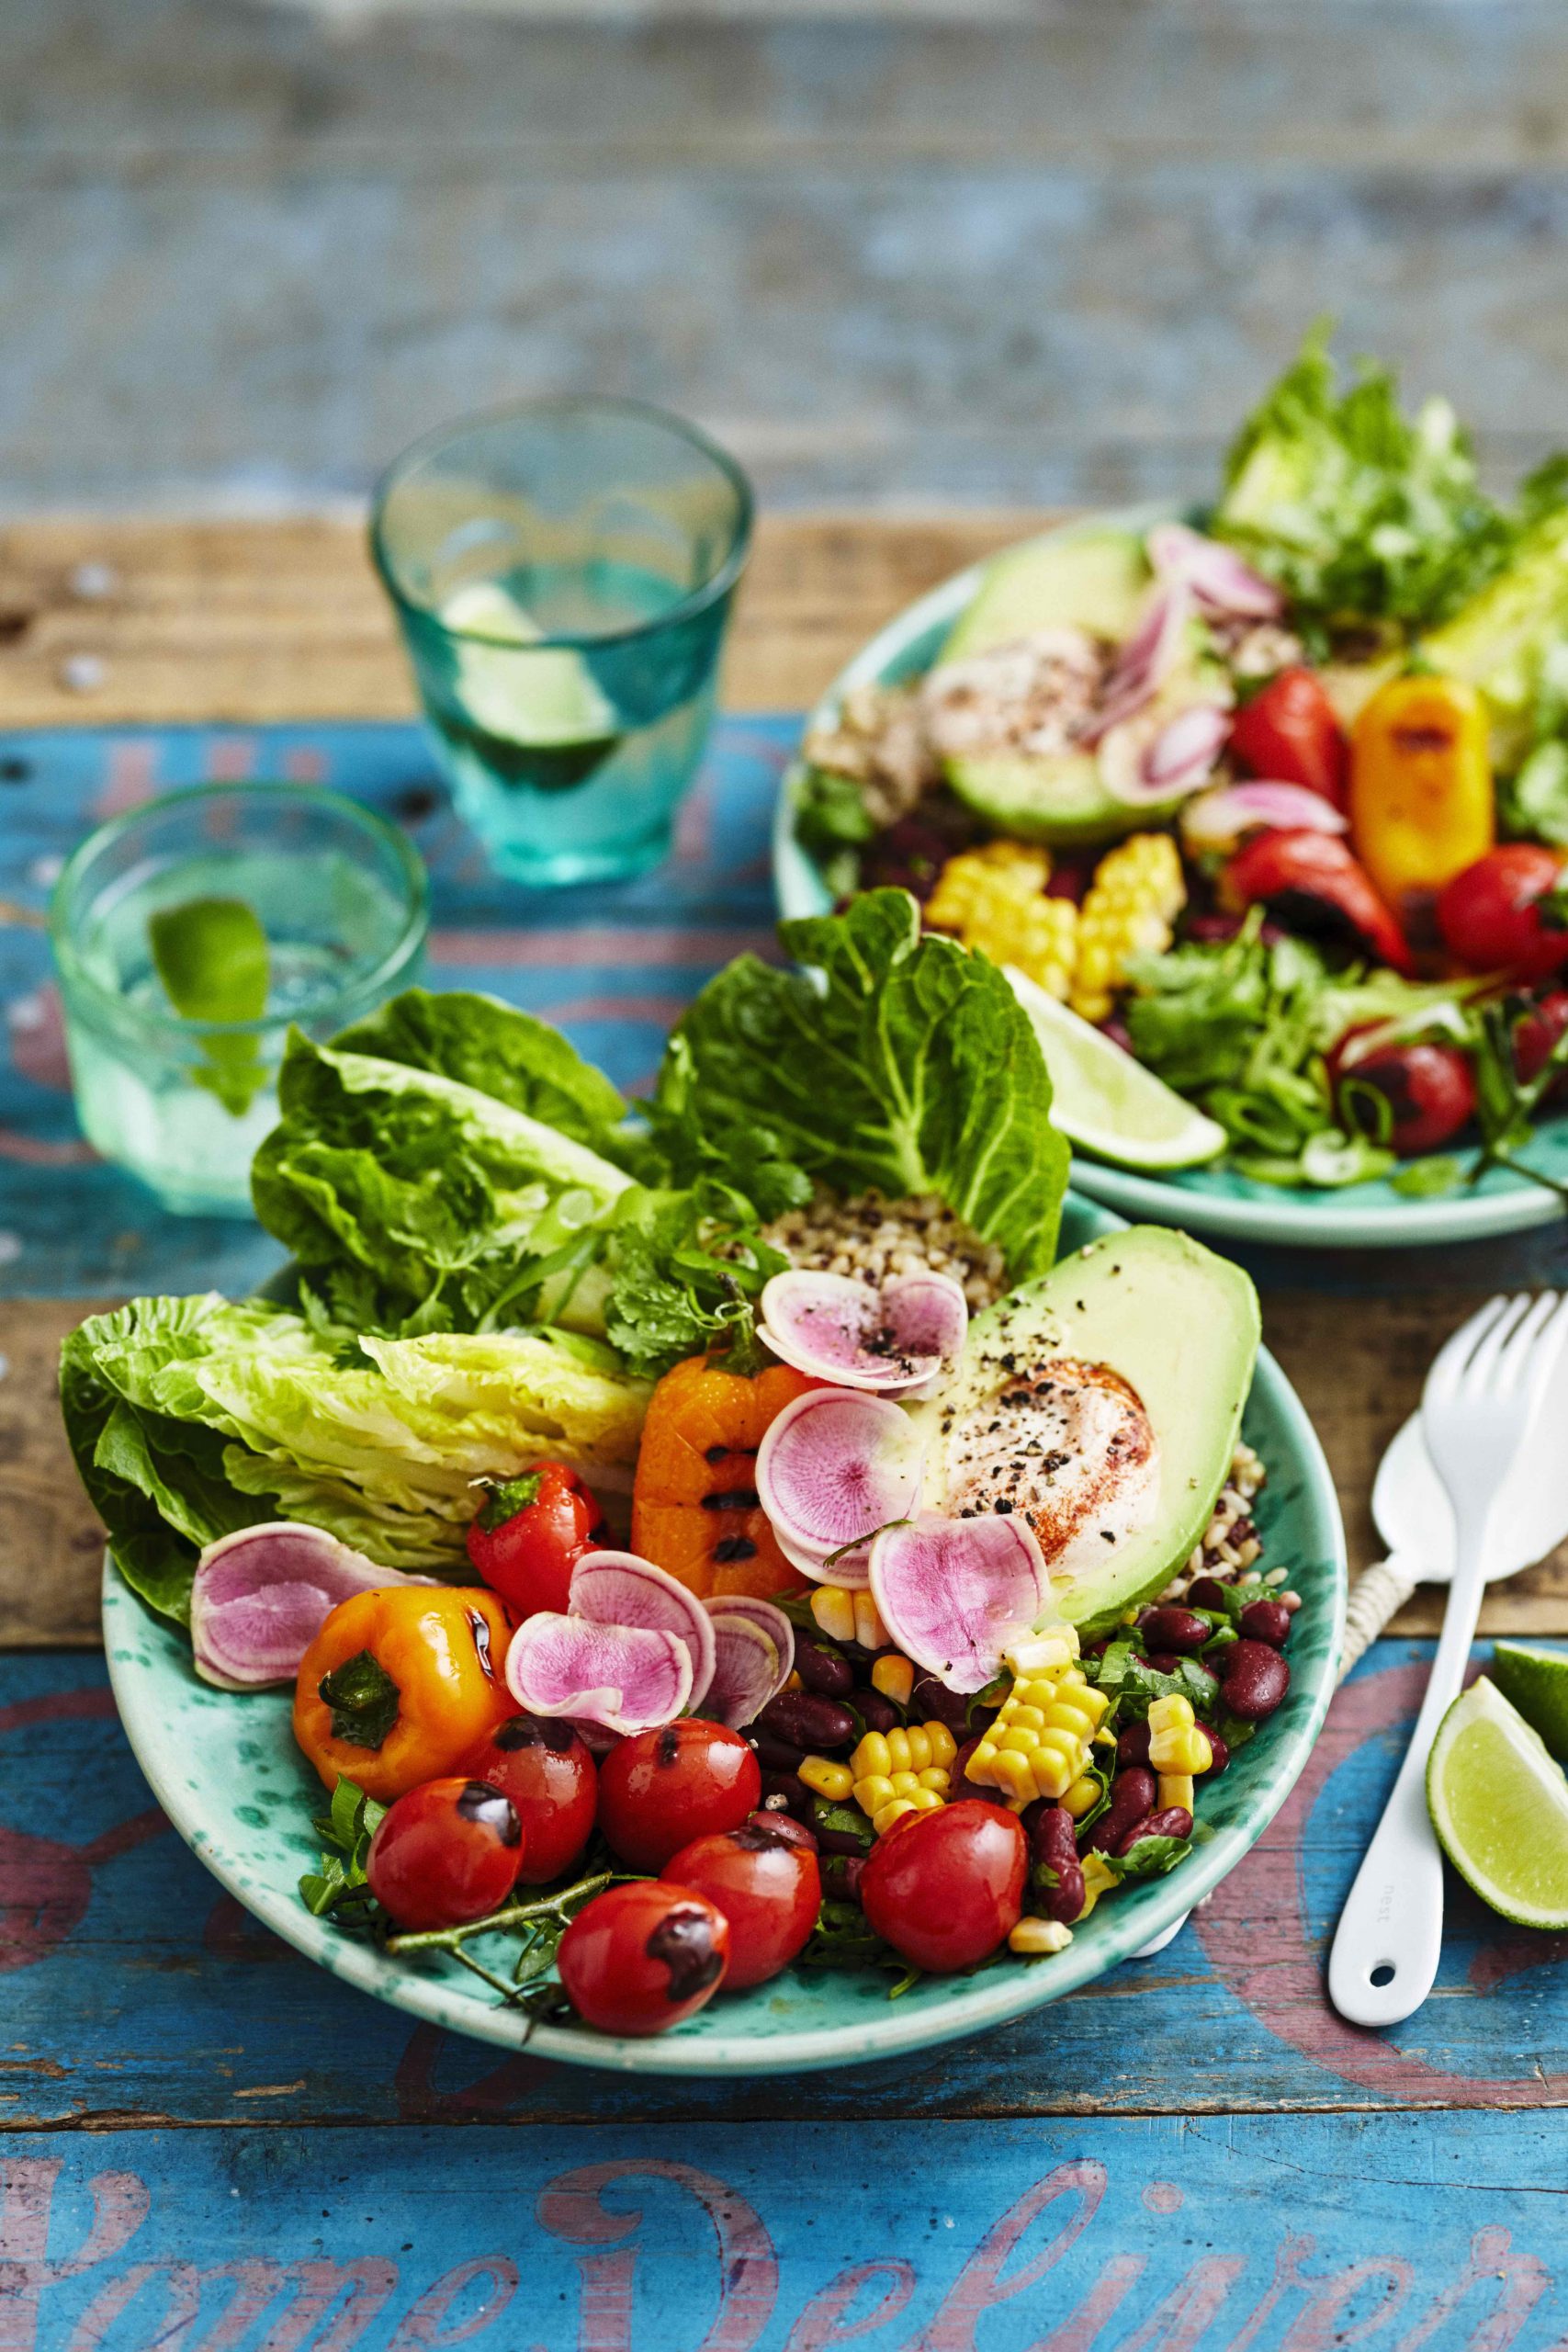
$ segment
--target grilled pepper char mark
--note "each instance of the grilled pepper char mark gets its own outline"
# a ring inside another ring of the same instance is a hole
[[[807,1582],[785,1560],[758,1500],[755,1482],[756,1454],[772,1419],[814,1383],[789,1366],[772,1364],[752,1377],[701,1356],[678,1364],[660,1381],[649,1402],[633,1487],[632,1547],[702,1597],[744,1593],[762,1598]]]

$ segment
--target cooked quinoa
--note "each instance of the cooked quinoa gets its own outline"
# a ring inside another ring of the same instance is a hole
[[[799,1267],[860,1277],[877,1286],[894,1277],[930,1269],[951,1274],[962,1283],[971,1312],[977,1312],[1007,1292],[1007,1267],[1000,1250],[982,1240],[936,1196],[921,1196],[889,1204],[876,1192],[844,1199],[823,1191],[806,1208],[789,1211],[764,1229],[764,1238]]]

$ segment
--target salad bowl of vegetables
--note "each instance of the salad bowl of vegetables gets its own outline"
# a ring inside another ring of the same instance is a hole
[[[62,1352],[62,1404],[79,1469],[107,1529],[105,1638],[121,1716],[155,1793],[204,1863],[268,1926],[334,1973],[427,2019],[577,2064],[701,2074],[842,2064],[925,2046],[1022,2014],[1096,1977],[1174,1926],[1263,1831],[1302,1769],[1331,1695],[1345,1594],[1344,1546],[1331,1480],[1300,1405],[1265,1351],[1247,1276],[1193,1240],[1074,1198],[1036,1027],[995,965],[921,928],[909,895],[889,889],[783,933],[793,971],[745,957],[713,980],[675,1028],[652,1097],[632,1107],[553,1030],[491,999],[412,991],[326,1046],[294,1040],[254,1176],[257,1214],[290,1256],[265,1296],[143,1299],[83,1324]]]
[[[1520,1229],[1561,1216],[1568,1177],[1568,467],[1552,459],[1500,507],[1483,495],[1465,438],[1445,401],[1404,417],[1387,373],[1367,368],[1344,390],[1318,334],[1236,436],[1215,504],[1201,513],[1150,507],[1085,516],[949,580],[897,618],[851,664],[814,714],[778,807],[774,862],[783,911],[805,917],[887,884],[913,891],[926,924],[1008,967],[1040,1034],[1083,1190],[1125,1212],[1256,1238],[1359,1245],[1450,1240]]]

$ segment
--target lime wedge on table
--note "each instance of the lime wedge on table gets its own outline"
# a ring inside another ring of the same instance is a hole
[[[1483,1676],[1453,1703],[1438,1729],[1427,1767],[1427,1804],[1439,1842],[1462,1876],[1492,1908],[1516,1923],[1542,1929],[1568,1928],[1568,1781],[1537,1733],[1489,1679]]]
[[[1215,1159],[1226,1145],[1225,1132],[1091,1024],[1055,1000],[1014,967],[1006,967],[1007,976],[1032,1024],[1053,1083],[1053,1122],[1072,1143],[1097,1157],[1136,1170],[1168,1170],[1200,1165]]]
[[[1496,1642],[1494,1650],[1490,1678],[1498,1690],[1510,1702],[1542,1737],[1552,1755],[1568,1759],[1568,1653],[1548,1650],[1531,1644]]]
[[[268,946],[265,929],[253,909],[243,899],[206,896],[157,910],[148,920],[148,937],[154,967],[175,1012],[189,1023],[226,1024],[257,1020],[265,1012],[269,973]],[[236,1117],[243,1114],[264,1080],[254,1039],[208,1035],[202,1040],[207,1060],[191,1072],[197,1082],[209,1089]]]
[[[452,631],[475,633],[456,641],[457,694],[471,724],[502,741],[539,748],[605,742],[618,734],[617,716],[579,652],[570,647],[539,647],[525,662],[516,660],[517,649],[536,646],[544,633],[525,609],[496,582],[480,581],[457,590],[443,605],[440,618]]]

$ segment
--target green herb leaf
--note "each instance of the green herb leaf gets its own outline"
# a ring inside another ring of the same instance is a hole
[[[1191,1852],[1191,1839],[1159,1836],[1141,1838],[1124,1855],[1107,1858],[1110,1867],[1119,1878],[1134,1880],[1155,1878],[1167,1874]]]
[[[312,1826],[328,1850],[321,1853],[319,1871],[303,1875],[298,1883],[301,1899],[313,1916],[334,1916],[341,1924],[362,1930],[384,1926],[386,1917],[368,1887],[365,1867],[370,1841],[388,1808],[367,1796],[354,1781],[340,1776],[334,1788],[329,1814],[313,1817]]]
[[[400,1695],[398,1685],[368,1649],[363,1649],[324,1675],[318,1687],[320,1698],[331,1710],[333,1737],[367,1749],[379,1750],[397,1720]]]
[[[148,935],[154,967],[173,1007],[182,1019],[197,1023],[230,1024],[256,1021],[265,1012],[269,977],[269,949],[265,930],[254,910],[243,899],[205,896],[155,912],[149,918]],[[254,1038],[205,1035],[202,1040],[205,1060],[191,1072],[197,1082],[211,1091],[233,1116],[242,1116],[266,1080]]]

